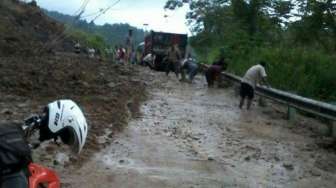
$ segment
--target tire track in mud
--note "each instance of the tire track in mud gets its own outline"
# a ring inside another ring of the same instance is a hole
[[[329,162],[336,160],[335,152],[318,147],[317,141],[320,137],[309,128],[319,126],[318,122],[300,117],[295,125],[289,125],[284,118],[283,110],[275,104],[271,103],[265,108],[255,106],[253,111],[242,111],[237,108],[238,100],[234,94],[233,89],[207,89],[203,77],[198,76],[195,83],[191,85],[179,82],[173,77],[166,78],[163,73],[154,73],[142,68],[143,74],[143,79],[147,84],[151,95],[148,101],[142,105],[141,111],[123,132],[115,136],[114,141],[108,148],[96,154],[94,159],[90,161],[81,168],[74,171],[71,176],[63,177],[67,187],[135,187],[139,188],[164,187],[188,188],[193,187],[324,187],[336,187],[335,165]]]

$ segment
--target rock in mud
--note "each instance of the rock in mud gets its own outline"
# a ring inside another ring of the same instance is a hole
[[[319,177],[321,176],[321,172],[317,169],[314,169],[310,170],[310,173],[312,176]]]
[[[103,144],[107,142],[107,140],[105,136],[100,136],[102,137],[98,137],[97,141],[99,144]]]
[[[46,152],[50,154],[54,152],[56,149],[55,145],[48,145],[48,147],[47,145],[45,149],[46,151]]]
[[[125,163],[125,160],[121,159],[122,160],[119,160],[120,165],[121,164]]]
[[[8,109],[3,109],[0,113],[0,114],[11,115],[14,113],[10,110]]]
[[[17,105],[17,107],[22,108],[28,107],[28,103],[21,103]]]
[[[288,163],[284,163],[283,166],[285,168],[288,170],[290,170],[290,171],[294,170],[294,168],[293,164]]]
[[[86,81],[81,81],[80,84],[86,88],[89,88],[90,87],[89,83],[85,82]]]
[[[250,162],[251,158],[252,157],[248,156],[247,157],[246,156],[244,160],[248,162],[249,160]]]
[[[200,140],[200,138],[196,136],[192,135],[190,136],[193,140],[197,140],[195,141]]]
[[[117,83],[112,82],[108,84],[108,87],[113,88],[114,88],[120,85],[121,84]]]
[[[54,161],[54,165],[64,165],[66,163],[70,161],[68,160],[70,160],[68,155],[64,153],[60,153],[56,154],[56,157]]]
[[[278,156],[274,156],[274,160],[278,162],[280,161],[280,158]]]
[[[214,158],[212,156],[208,156],[208,161],[214,161]]]
[[[59,164],[60,163],[56,160],[54,160],[53,163],[54,166],[58,166]]]

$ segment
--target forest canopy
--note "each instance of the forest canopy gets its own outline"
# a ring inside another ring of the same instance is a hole
[[[272,85],[277,88],[297,93],[306,96],[332,102],[336,100],[336,64],[335,60],[336,42],[336,1],[332,0],[168,0],[164,8],[174,10],[187,5],[190,10],[186,16],[192,33],[191,43],[198,54],[200,61],[211,62],[220,55],[224,55],[230,63],[228,70],[242,76],[248,67],[262,60],[269,62],[268,72]]]

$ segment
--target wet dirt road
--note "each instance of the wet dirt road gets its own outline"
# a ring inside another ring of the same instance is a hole
[[[178,82],[173,75],[167,80],[164,74],[151,72],[144,69],[144,78],[147,82],[150,94],[149,99],[142,105],[141,110],[142,115],[137,115],[121,133],[117,134],[112,144],[102,151],[96,154],[94,158],[78,169],[73,169],[71,174],[61,174],[65,187],[99,188],[157,188],[174,187],[178,188],[235,187],[336,187],[336,156],[334,151],[319,147],[317,141],[319,136],[313,132],[311,127],[319,126],[318,122],[300,117],[296,123],[290,124],[285,120],[283,111],[270,104],[267,108],[262,108],[255,105],[253,111],[240,110],[237,108],[238,100],[232,88],[224,89],[207,89],[203,77],[198,76],[192,85]],[[104,143],[104,137],[100,137],[101,142]]]

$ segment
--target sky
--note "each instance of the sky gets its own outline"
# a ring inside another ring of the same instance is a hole
[[[185,16],[188,11],[188,7],[186,6],[180,9],[174,11],[164,10],[164,7],[166,0],[122,0],[114,6],[105,14],[100,16],[95,22],[97,24],[102,25],[106,23],[128,23],[133,26],[147,30],[170,32],[177,33],[190,33],[186,21]],[[73,15],[81,6],[84,0],[36,0],[39,6],[46,9],[60,12],[66,14]],[[115,3],[118,0],[90,0],[83,15],[89,15],[107,7]],[[90,17],[86,20],[91,21],[94,17]],[[168,14],[167,18],[163,17]],[[148,26],[144,26],[144,24],[148,24]]]

